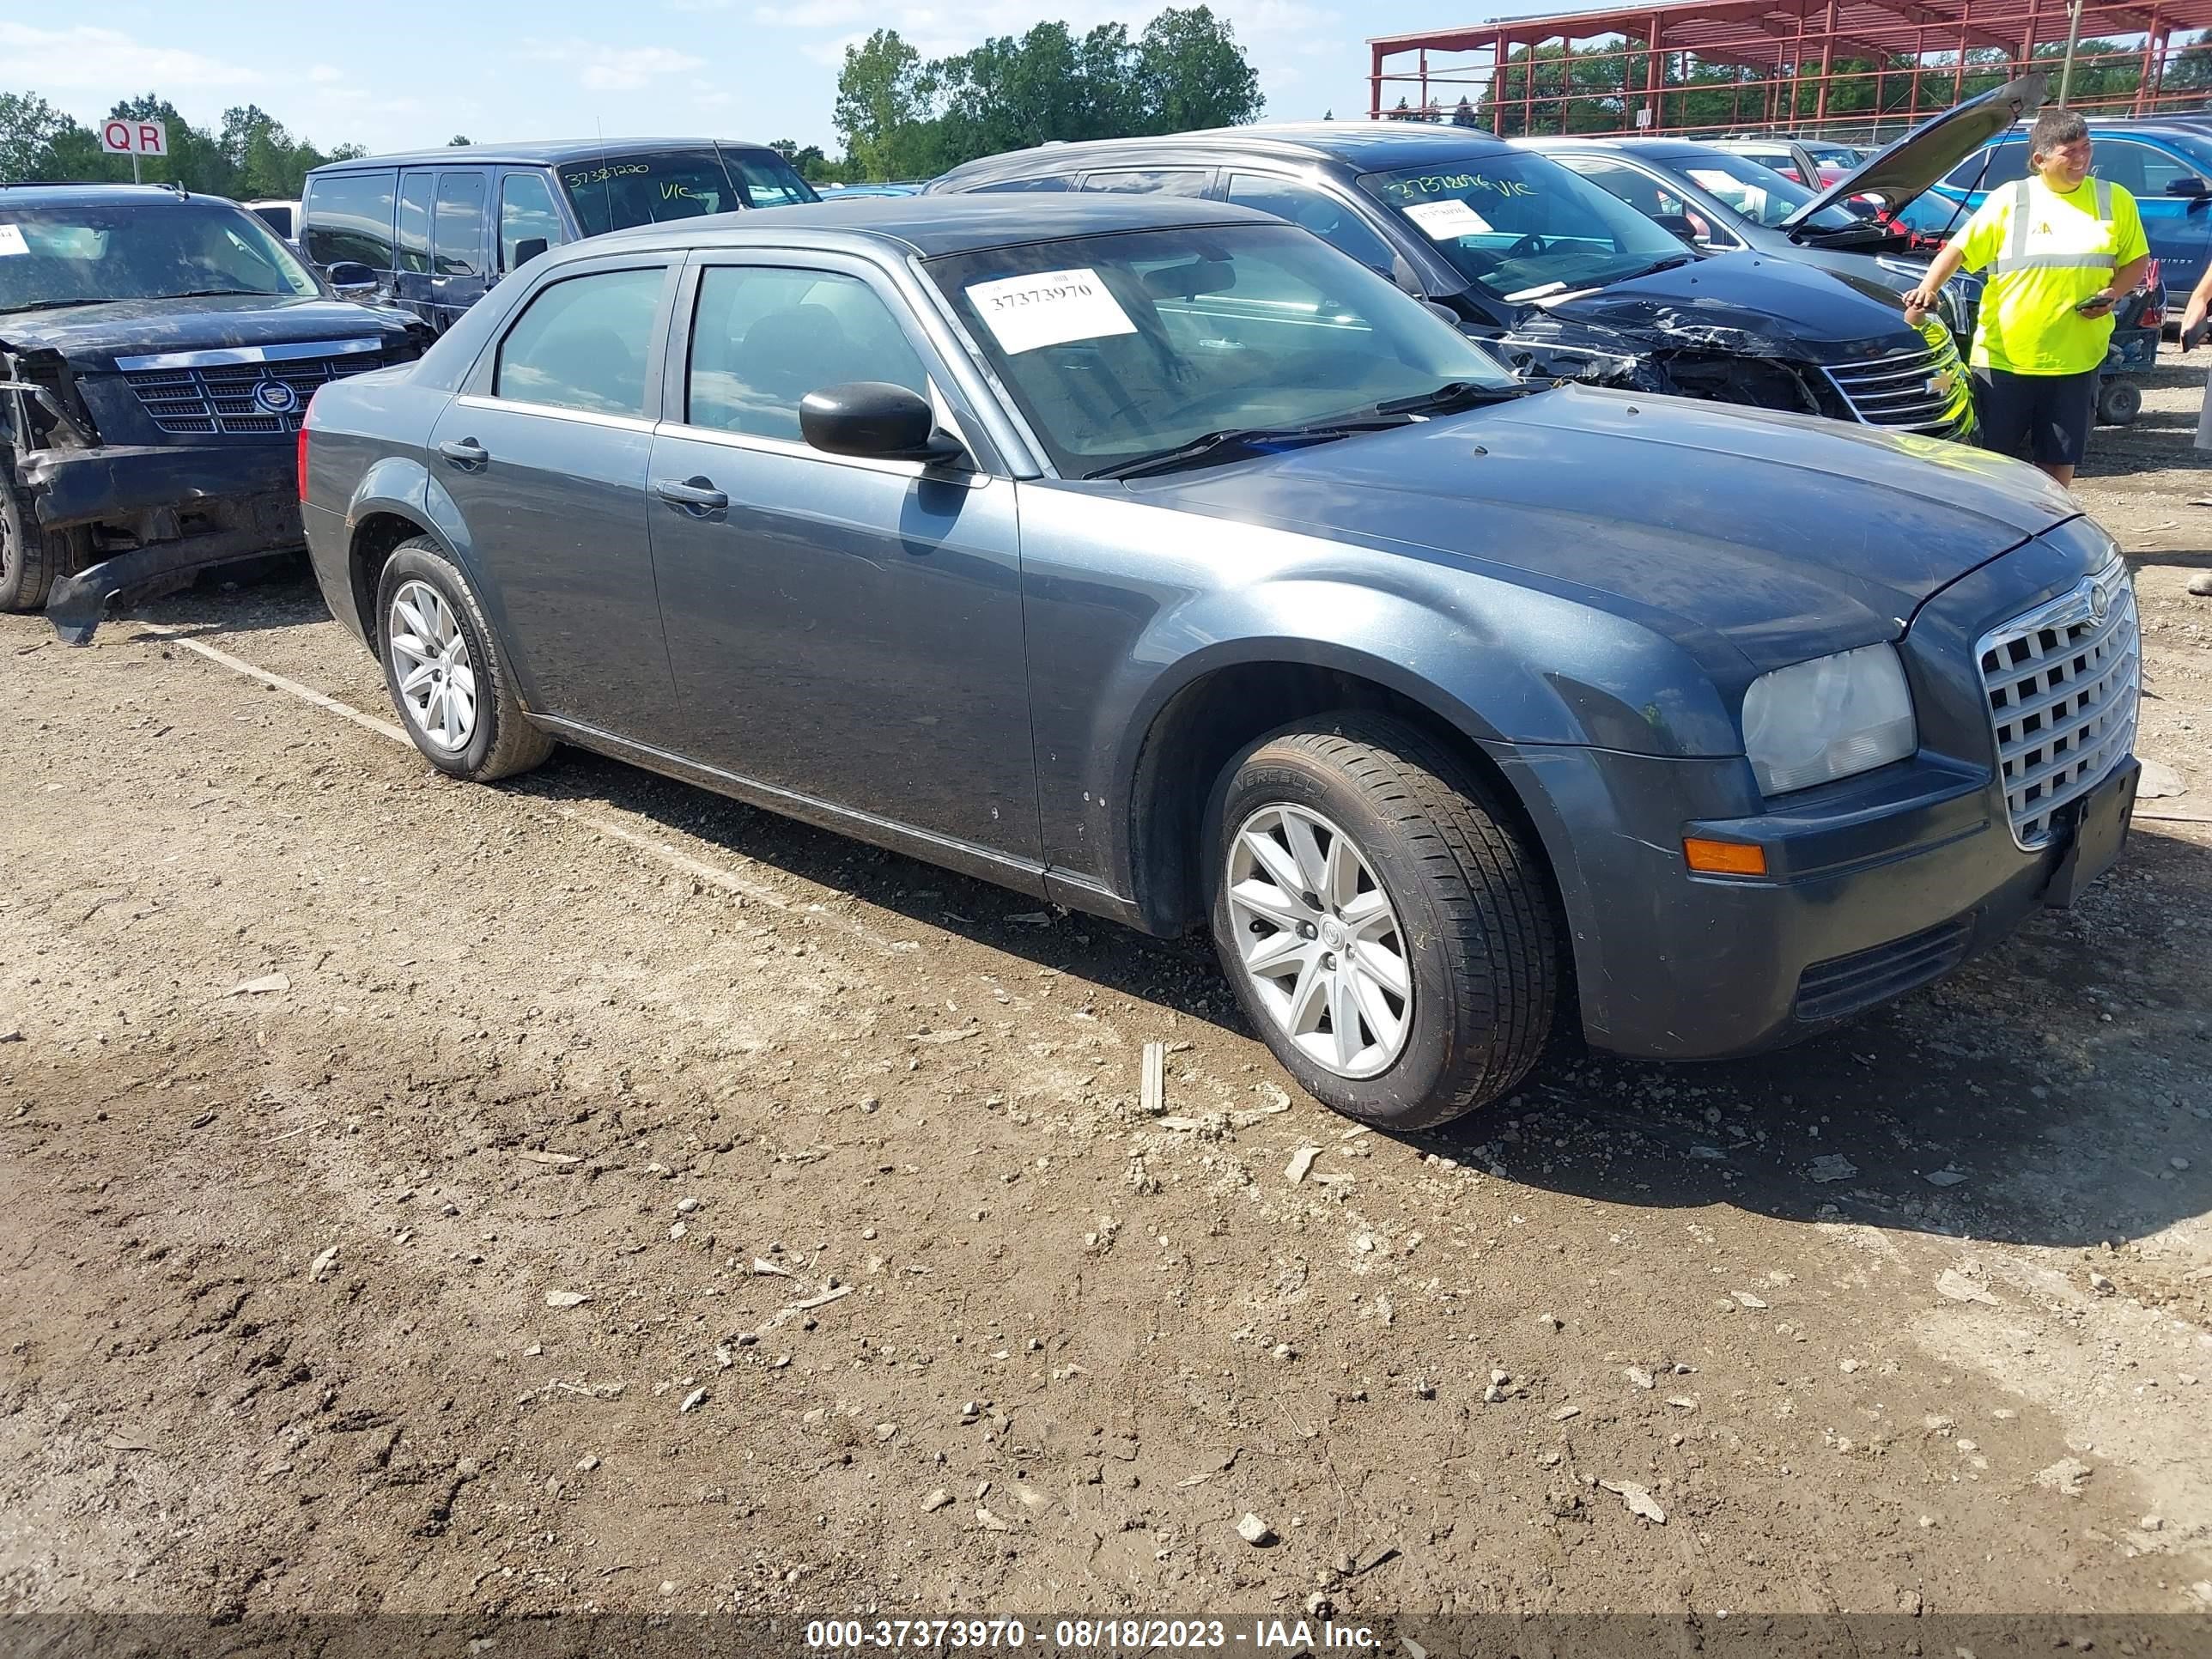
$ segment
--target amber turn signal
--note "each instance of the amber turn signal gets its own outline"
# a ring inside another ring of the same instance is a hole
[[[1697,837],[1685,837],[1682,845],[1687,864],[1693,872],[1750,876],[1765,876],[1767,868],[1765,850],[1761,846]]]

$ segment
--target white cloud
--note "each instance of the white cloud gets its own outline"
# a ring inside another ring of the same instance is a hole
[[[150,46],[118,30],[87,26],[47,30],[15,22],[0,22],[0,60],[10,82],[70,91],[108,92],[118,87],[168,86],[198,89],[251,85],[264,78],[241,65],[184,49]]]
[[[795,3],[778,6],[757,5],[751,14],[754,21],[772,27],[799,28],[842,27],[880,13],[880,8],[872,8],[863,0],[796,0]]]
[[[310,82],[322,85],[330,85],[343,82],[345,78],[344,72],[333,65],[318,63],[308,69],[307,76]]]
[[[538,49],[533,54],[541,60],[580,64],[579,84],[588,90],[605,92],[641,91],[657,78],[706,67],[706,59],[663,46],[609,49],[585,41],[573,40]]]

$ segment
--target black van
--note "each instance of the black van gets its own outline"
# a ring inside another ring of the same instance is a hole
[[[1418,125],[1322,123],[1044,146],[969,162],[931,182],[929,192],[1066,191],[1164,192],[1230,201],[1296,222],[1452,317],[1526,377],[1565,378],[1820,416],[1937,437],[1967,441],[1975,432],[1969,384],[1949,331],[1932,317],[1918,329],[1905,322],[1900,300],[1885,289],[1753,252],[1710,258],[1558,162],[1476,131]]]
[[[302,252],[346,298],[387,298],[417,313],[441,332],[506,274],[550,246],[612,230],[676,218],[818,200],[817,195],[778,153],[763,145],[731,140],[634,138],[463,146],[352,160],[317,167],[307,175],[298,240]]]

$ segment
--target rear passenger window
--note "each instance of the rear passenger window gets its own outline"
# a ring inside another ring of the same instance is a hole
[[[396,171],[335,173],[311,180],[306,210],[305,252],[311,261],[325,266],[340,262],[358,262],[381,271],[392,269],[392,237]]]
[[[643,416],[647,366],[653,342],[653,320],[665,276],[662,267],[594,273],[552,283],[532,299],[499,347],[493,394],[503,398],[609,415]]]
[[[892,312],[866,283],[851,276],[803,269],[711,266],[701,276],[691,348],[686,419],[693,425],[800,442],[798,406],[808,392],[859,380],[889,381],[929,397],[928,376]]]
[[[1087,192],[1129,193],[1156,193],[1187,197],[1204,197],[1211,174],[1205,169],[1145,169],[1091,173],[1085,177],[1080,189]]]
[[[1040,192],[1066,192],[1070,188],[1069,180],[1063,175],[1047,175],[1040,177],[1005,180],[977,186],[971,193]]]
[[[485,223],[486,178],[480,171],[441,173],[439,181],[433,240],[433,274],[441,276],[474,276],[483,274]]]
[[[431,270],[430,256],[431,221],[435,192],[435,174],[425,171],[406,173],[401,181],[398,216],[398,270],[416,274],[427,274]]]
[[[1229,200],[1298,224],[1367,267],[1389,275],[1395,264],[1391,249],[1354,210],[1322,191],[1294,182],[1259,174],[1231,173],[1227,193]]]

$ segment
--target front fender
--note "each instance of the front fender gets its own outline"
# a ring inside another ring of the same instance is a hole
[[[1194,518],[1100,491],[1045,485],[1020,495],[1035,729],[1048,856],[1058,867],[1133,893],[1146,749],[1180,699],[1212,677],[1252,665],[1297,665],[1386,687],[1479,744],[1595,746],[1660,756],[1726,757],[1741,753],[1735,717],[1710,677],[1685,648],[1639,623],[1462,564],[1350,544],[1273,526]],[[1254,734],[1311,709],[1239,711],[1237,718]]]

